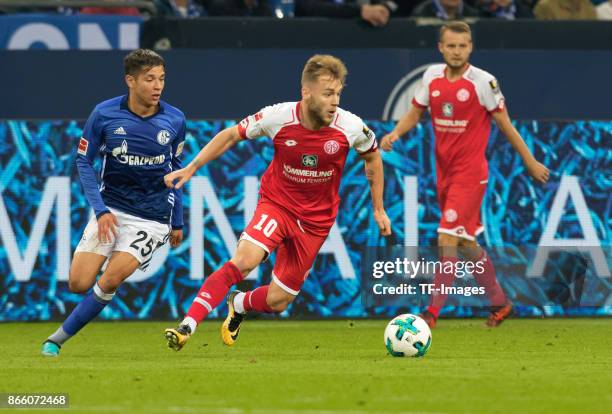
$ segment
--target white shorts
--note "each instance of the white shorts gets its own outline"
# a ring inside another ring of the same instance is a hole
[[[91,218],[86,227],[75,252],[88,252],[110,257],[113,252],[118,251],[130,253],[138,260],[140,264],[139,269],[144,271],[148,266],[152,258],[154,252],[168,241],[171,228],[169,225],[141,218],[110,208],[109,209],[116,217],[119,224],[117,231],[117,237],[109,243],[100,242],[98,239],[98,224],[95,216]]]

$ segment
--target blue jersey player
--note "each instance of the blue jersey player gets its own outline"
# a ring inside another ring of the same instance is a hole
[[[57,356],[62,345],[86,324],[97,316],[112,299],[119,285],[139,268],[145,270],[151,260],[154,251],[169,240],[172,247],[178,246],[183,239],[182,190],[168,189],[164,183],[164,175],[181,168],[180,156],[182,152],[186,126],[184,114],[176,108],[160,100],[165,80],[165,64],[163,58],[151,50],[138,49],[124,58],[125,79],[130,93],[103,102],[96,106],[86,123],[78,144],[76,164],[87,199],[95,214],[88,224],[74,255],[70,270],[69,287],[72,292],[84,293],[94,288],[76,307],[58,330],[43,343],[42,355]],[[99,184],[92,162],[99,154],[102,158]],[[96,283],[96,278],[102,268],[104,272]]]

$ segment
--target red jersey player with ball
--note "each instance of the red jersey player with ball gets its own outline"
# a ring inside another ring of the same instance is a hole
[[[176,329],[165,330],[169,347],[178,351],[183,347],[198,325],[225,297],[232,286],[239,282],[276,249],[277,254],[271,283],[248,292],[233,291],[228,298],[228,315],[222,326],[221,335],[225,344],[233,345],[236,341],[244,314],[249,311],[276,313],[284,311],[300,291],[312,265],[334,222],[340,201],[338,194],[341,176],[349,150],[354,148],[364,160],[372,197],[374,218],[382,235],[389,235],[392,229],[383,205],[383,166],[374,135],[360,118],[338,107],[347,71],[342,61],[330,55],[315,55],[307,61],[302,74],[302,100],[269,106],[215,136],[186,168],[168,174],[165,178],[166,186],[180,188],[202,166],[215,159],[241,140],[268,136],[274,143],[274,158],[261,179],[260,197],[254,216],[243,232],[235,253],[231,259],[206,279],[183,320]]]
[[[480,210],[488,179],[488,166],[485,154],[491,127],[491,117],[521,157],[530,176],[540,183],[546,183],[549,177],[549,170],[536,160],[518,132],[511,123],[499,85],[492,75],[469,64],[468,60],[473,48],[470,28],[465,22],[452,22],[443,26],[440,31],[439,49],[446,64],[431,65],[423,75],[422,84],[415,94],[412,107],[402,118],[391,133],[385,136],[380,144],[384,151],[390,151],[395,141],[416,126],[423,112],[429,107],[435,134],[435,147],[438,200],[440,204],[441,218],[438,230],[441,261],[456,263],[458,250],[469,260],[482,262],[481,271],[472,274],[484,289],[492,304],[492,311],[487,322],[487,326],[497,326],[511,314],[512,306],[497,281],[494,268],[485,251],[479,247],[475,237],[484,230],[481,221]],[[445,273],[441,271],[434,278],[434,288],[429,307],[421,315],[433,328],[446,298],[442,288],[452,286],[455,272]]]

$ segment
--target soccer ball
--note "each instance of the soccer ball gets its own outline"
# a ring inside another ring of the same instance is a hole
[[[388,323],[384,333],[384,340],[387,351],[393,356],[398,357],[422,357],[427,353],[431,345],[432,338],[430,329],[426,322],[418,316],[410,314],[403,314],[396,317]]]

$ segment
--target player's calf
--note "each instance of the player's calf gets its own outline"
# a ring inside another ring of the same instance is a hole
[[[272,313],[280,313],[285,311],[288,307],[291,302],[286,300],[282,300],[280,301],[267,301],[267,303]]]
[[[241,324],[243,322],[245,314],[250,311],[254,311],[262,313],[279,313],[284,311],[296,297],[284,291],[273,282],[269,285],[261,286],[251,291],[244,293],[239,291],[235,291],[230,294],[227,301],[228,309],[228,314],[221,328],[221,335],[224,343],[231,347],[237,340]]]
[[[286,310],[291,303],[295,300],[296,295],[290,293],[286,291],[282,288],[274,281],[272,281],[269,286],[269,289],[266,296],[266,302],[267,306],[272,313],[280,313]]]

